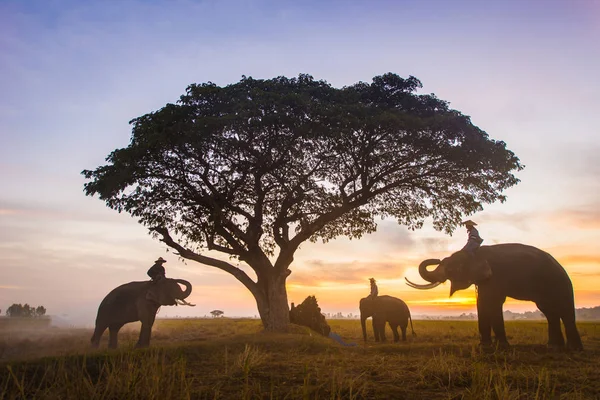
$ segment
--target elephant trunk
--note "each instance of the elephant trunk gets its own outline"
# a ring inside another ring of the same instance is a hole
[[[187,298],[191,293],[192,289],[192,285],[188,281],[181,279],[176,279],[175,281],[180,284],[184,285],[186,287],[185,291],[181,291],[181,292],[177,297],[178,299],[183,300]]]
[[[439,264],[442,262],[438,259],[429,259],[422,262],[421,263],[418,268],[420,276],[425,280],[431,283],[443,282],[447,279],[445,275],[444,266]],[[434,271],[430,271],[426,268],[431,265],[439,265]]]
[[[361,325],[362,329],[363,337],[365,343],[367,342],[367,338],[366,323],[367,316],[366,316],[361,313]]]
[[[446,281],[447,279],[445,271],[445,267],[439,259],[427,259],[420,264],[418,269],[419,273],[422,278],[430,283],[425,285],[421,284],[417,284],[412,282],[406,278],[407,284],[411,287],[418,289],[431,289]],[[439,265],[435,270],[431,271],[426,268],[431,265]]]

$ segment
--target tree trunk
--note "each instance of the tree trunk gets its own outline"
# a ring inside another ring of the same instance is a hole
[[[286,287],[286,280],[291,272],[288,267],[293,260],[293,251],[287,253],[285,257],[274,266],[260,249],[256,248],[252,254],[247,254],[244,260],[256,273],[258,281],[254,282],[244,271],[224,261],[198,254],[184,247],[173,240],[166,228],[156,227],[151,230],[163,236],[162,241],[170,247],[176,250],[180,256],[210,266],[218,268],[233,275],[239,281],[252,293],[255,298],[260,316],[265,330],[275,332],[286,332],[289,325],[289,311]]]
[[[254,294],[256,299],[258,310],[264,327],[266,331],[275,332],[286,332],[289,325],[289,308],[287,296],[286,283],[287,274],[283,275],[272,273],[272,275],[264,278],[265,280],[262,290],[258,293]]]

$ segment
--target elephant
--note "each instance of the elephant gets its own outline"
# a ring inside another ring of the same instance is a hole
[[[135,347],[149,347],[152,327],[158,310],[161,306],[182,305],[195,306],[183,300],[189,296],[192,290],[192,286],[188,281],[180,279],[163,278],[157,281],[143,281],[126,283],[112,290],[102,301],[98,309],[94,333],[91,339],[92,346],[97,348],[105,330],[109,328],[109,348],[116,348],[118,333],[122,326],[129,322],[141,321],[142,324],[138,341]],[[182,290],[179,284],[183,284],[187,289]]]
[[[370,296],[361,299],[359,305],[362,330],[364,342],[367,343],[366,319],[372,316],[375,340],[384,342],[386,341],[385,332],[385,324],[388,322],[393,333],[395,342],[399,342],[398,325],[402,332],[402,340],[406,342],[406,330],[410,319],[412,334],[415,336],[411,315],[408,307],[405,302],[398,298],[386,295],[372,297]]]
[[[481,345],[486,347],[492,344],[491,331],[494,331],[497,345],[504,347],[509,345],[506,336],[503,315],[503,305],[507,297],[534,302],[548,320],[548,346],[562,348],[566,346],[561,330],[560,320],[564,323],[568,349],[582,350],[583,346],[576,324],[573,288],[572,283],[566,271],[550,254],[535,247],[518,243],[507,243],[482,246],[471,256],[463,251],[459,251],[444,259],[428,259],[419,264],[419,273],[423,279],[431,283],[423,285],[416,284],[405,278],[409,286],[419,289],[431,289],[448,280],[451,282],[450,297],[458,290],[466,289],[474,284],[477,289],[477,304],[478,324]],[[434,270],[430,271],[427,266],[438,265]]]

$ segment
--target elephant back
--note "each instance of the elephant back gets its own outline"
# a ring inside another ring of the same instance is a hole
[[[387,295],[383,295],[381,296],[377,296],[376,300],[376,304],[379,302],[385,305],[384,309],[388,310],[388,312],[400,316],[404,317],[408,317],[410,312],[408,307],[406,303],[402,300],[396,297]]]
[[[139,296],[141,292],[142,292],[150,286],[151,282],[149,281],[134,281],[119,286],[115,288],[105,296],[100,305],[100,308],[107,306],[114,303],[120,303],[128,301],[132,301]]]

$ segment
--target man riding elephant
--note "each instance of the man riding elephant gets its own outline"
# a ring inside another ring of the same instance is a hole
[[[159,257],[152,266],[147,272],[147,274],[152,280],[153,281],[157,281],[161,279],[166,277],[166,271],[163,265],[166,261],[161,257]]]
[[[370,278],[370,295],[368,295],[372,298],[374,298],[378,296],[378,288],[376,282],[377,281],[373,278]]]
[[[483,240],[480,236],[478,230],[474,227],[478,224],[470,220],[468,220],[463,222],[467,230],[468,234],[468,240],[466,244],[461,250],[468,252],[472,256],[474,256],[474,252],[479,248]]]
[[[480,279],[484,279],[490,276],[490,268],[486,260],[476,257],[476,252],[482,244],[483,240],[480,236],[478,231],[475,227],[477,224],[471,220],[467,220],[461,223],[466,227],[468,234],[468,240],[464,247],[460,250],[470,256],[466,266],[468,270],[472,271],[472,273]]]

